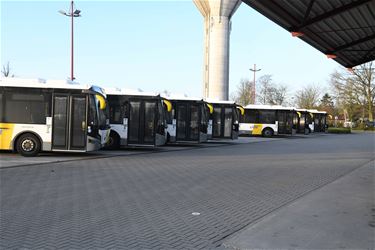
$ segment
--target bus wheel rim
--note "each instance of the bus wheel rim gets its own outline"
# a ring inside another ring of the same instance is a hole
[[[29,139],[25,139],[25,141],[24,139],[21,145],[23,150],[27,152],[29,152],[33,150],[35,146],[34,142],[33,141]]]

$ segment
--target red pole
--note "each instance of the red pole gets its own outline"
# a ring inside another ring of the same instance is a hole
[[[253,76],[253,104],[257,103],[256,102],[256,72],[262,70],[260,69],[256,69],[256,64],[254,64],[254,69],[250,69],[248,70],[253,71],[254,75]]]
[[[74,79],[74,27],[73,23],[74,17],[74,4],[72,0],[71,2],[71,34],[71,81],[75,80]]]

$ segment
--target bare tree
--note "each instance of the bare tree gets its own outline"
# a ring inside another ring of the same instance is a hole
[[[232,98],[236,101],[235,102],[244,106],[254,103],[253,96],[253,82],[252,82],[247,79],[241,79],[241,80],[238,86],[237,87],[236,93],[232,94]]]
[[[270,89],[270,93],[268,97],[268,104],[275,105],[284,105],[286,102],[287,96],[287,92],[288,90],[286,86],[282,85],[277,85],[279,86],[275,86]]]
[[[9,62],[8,61],[6,65],[3,65],[1,72],[4,77],[14,77],[14,74],[10,75],[10,73],[11,71]]]
[[[272,76],[270,75],[265,75],[261,77],[260,77],[258,81],[260,86],[260,89],[258,97],[259,102],[263,104],[276,105],[281,105],[285,103],[287,95],[287,87],[283,85],[279,85],[274,83],[272,80]]]
[[[343,112],[347,112],[351,120],[356,110],[361,109],[363,114],[366,109],[368,115],[368,119],[371,121],[373,120],[373,116],[375,100],[375,72],[373,66],[373,61],[365,64],[360,65],[358,69],[354,69],[352,73],[349,72],[337,71],[331,74],[331,84],[333,91],[335,95],[336,104],[341,108]],[[358,107],[361,106],[362,108]]]
[[[270,93],[274,87],[272,81],[272,76],[270,75],[264,75],[260,77],[258,81],[258,86],[260,86],[260,90],[257,96],[258,100],[261,104],[268,104]]]
[[[375,71],[373,67],[373,62],[371,62],[364,64],[360,65],[360,69],[354,69],[353,72],[354,77],[353,82],[354,87],[359,90],[363,97],[364,103],[367,107],[368,115],[368,119],[373,122],[373,113],[375,97]]]
[[[315,108],[318,106],[320,99],[321,91],[319,87],[315,85],[309,85],[298,91],[297,92],[295,96],[295,101],[296,105],[300,108],[304,108],[309,109]]]

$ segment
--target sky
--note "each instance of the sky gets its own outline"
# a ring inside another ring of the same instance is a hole
[[[203,17],[191,0],[167,1],[78,1],[74,3],[83,16],[75,19],[74,27],[75,65],[74,74],[78,82],[91,83],[106,87],[116,87],[138,89],[145,91],[161,92],[165,90],[169,92],[197,96],[202,96],[203,66]],[[252,73],[248,70],[255,64],[261,69],[256,78],[266,74],[272,75],[273,82],[288,86],[289,95],[309,84],[319,85],[327,91],[329,75],[341,66],[318,51],[275,24],[242,2],[232,19],[232,27],[230,45],[230,93],[234,92],[242,78],[252,78]],[[70,1],[17,1],[1,0],[1,64],[10,63],[11,72],[18,78],[67,79],[70,75],[70,19],[57,12],[61,10],[69,11]]]

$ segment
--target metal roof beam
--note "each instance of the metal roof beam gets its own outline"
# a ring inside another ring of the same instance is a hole
[[[336,48],[331,51],[326,52],[329,54],[332,53],[336,53],[346,49],[357,45],[371,40],[375,39],[375,34],[373,34],[366,37],[352,42],[347,44],[345,44]]]
[[[372,57],[375,57],[375,47],[374,47],[366,53],[361,59],[361,61],[366,61]]]
[[[373,0],[358,0],[342,6],[338,8],[336,8],[323,14],[310,19],[302,22],[301,25],[297,26],[292,28],[293,31],[299,31],[304,28],[311,25],[324,20],[328,18],[330,18],[341,13],[357,7],[372,1]]]
[[[304,25],[306,21],[307,21],[311,11],[313,5],[315,1],[316,0],[310,0],[309,4],[305,13],[304,18],[302,24],[303,25]]]

